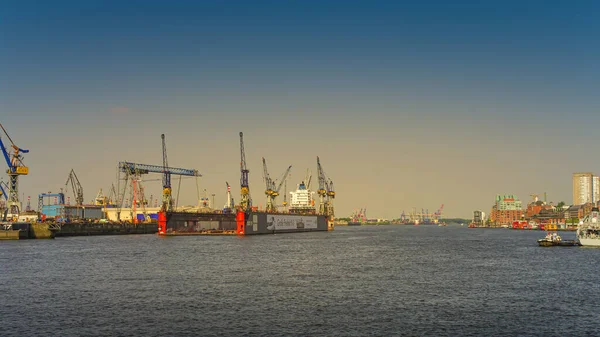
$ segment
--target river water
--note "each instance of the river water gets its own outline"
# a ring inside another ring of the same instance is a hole
[[[572,247],[537,247],[536,239],[544,236],[544,232],[501,229],[472,229],[456,226],[364,226],[360,227],[339,227],[333,232],[270,235],[250,237],[183,237],[161,238],[154,235],[63,238],[0,243],[0,336],[533,336],[600,335],[600,249]],[[565,240],[573,238],[573,233],[564,233]]]

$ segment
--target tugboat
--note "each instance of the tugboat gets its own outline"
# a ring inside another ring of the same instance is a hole
[[[562,238],[556,233],[557,232],[553,233],[548,232],[545,238],[537,240],[538,244],[543,247],[558,246],[579,246],[580,244],[578,241],[574,240],[562,240]]]

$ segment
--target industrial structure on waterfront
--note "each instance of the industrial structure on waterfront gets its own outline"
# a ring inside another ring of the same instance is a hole
[[[438,224],[441,222],[444,205],[443,203],[438,210],[432,213],[427,209],[422,208],[419,212],[416,207],[413,207],[412,211],[407,214],[403,211],[400,217],[400,222],[402,223],[418,225]]]
[[[109,194],[105,195],[101,188],[91,203],[85,203],[83,187],[74,169],[70,170],[64,187],[57,192],[39,193],[37,200],[37,210],[31,207],[31,201],[28,196],[27,209],[23,210],[19,199],[18,180],[21,175],[28,175],[29,169],[23,163],[23,155],[30,151],[17,147],[1,124],[4,134],[11,144],[8,149],[0,136],[0,147],[8,167],[9,183],[0,182],[0,206],[4,230],[14,229],[20,231],[25,228],[29,231],[32,227],[26,223],[53,224],[53,231],[71,227],[70,235],[81,233],[102,233],[95,224],[132,224],[125,232],[147,233],[147,225],[140,231],[135,225],[154,224],[155,232],[164,235],[218,234],[237,234],[242,235],[284,232],[325,231],[333,229],[335,192],[333,182],[324,171],[319,157],[316,158],[319,185],[316,193],[319,198],[318,207],[313,198],[314,193],[311,189],[311,174],[297,185],[297,190],[289,192],[289,205],[288,200],[287,182],[292,165],[288,166],[279,179],[272,179],[263,157],[263,176],[265,183],[266,209],[262,210],[254,206],[248,181],[249,170],[246,163],[243,133],[240,131],[240,202],[236,205],[231,194],[231,187],[227,181],[227,202],[221,210],[214,206],[214,195],[211,203],[206,191],[201,197],[198,179],[202,175],[195,169],[170,167],[167,158],[166,136],[161,134],[162,163],[158,165],[120,161],[117,166],[118,177],[116,183],[111,186]],[[195,183],[186,185],[195,187],[199,203],[194,206],[178,206],[173,195],[171,176],[179,177],[177,195],[181,187],[181,177],[193,178]],[[162,188],[160,201],[147,193],[143,177],[149,174],[161,174]],[[283,202],[279,205],[278,198],[283,187]],[[111,232],[124,233],[113,226]],[[96,230],[90,232],[84,227],[88,225]]]
[[[263,180],[265,184],[266,210],[259,210],[253,203],[249,183],[249,170],[246,164],[244,138],[240,131],[240,202],[235,211],[213,212],[184,212],[170,211],[164,207],[158,214],[158,234],[163,235],[202,235],[229,234],[244,235],[299,232],[332,230],[334,226],[334,211],[333,200],[336,195],[333,185],[333,181],[327,176],[317,156],[319,208],[317,211],[313,197],[313,193],[310,189],[310,176],[299,184],[297,190],[290,193],[291,201],[287,210],[287,202],[285,197],[282,205],[278,205],[277,198],[288,177],[292,166],[288,166],[279,180],[273,180],[269,172],[265,158],[263,158]],[[230,187],[227,182],[228,192],[228,207],[234,204],[230,195]]]

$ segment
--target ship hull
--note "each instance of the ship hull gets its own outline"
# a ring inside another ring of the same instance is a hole
[[[333,230],[332,224],[327,221],[327,216],[320,215],[281,214],[277,213],[255,212],[231,214],[170,212],[159,214],[159,227],[158,231],[160,235],[169,236],[210,235],[251,235],[324,231]]]
[[[581,246],[585,246],[600,247],[600,239],[583,238],[579,238],[579,242]]]

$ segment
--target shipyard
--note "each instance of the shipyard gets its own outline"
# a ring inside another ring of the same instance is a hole
[[[198,178],[202,176],[198,170],[172,167],[168,165],[166,139],[165,134],[161,135],[163,165],[135,163],[123,161],[118,163],[118,179],[106,196],[101,188],[91,204],[85,204],[82,184],[74,169],[69,172],[64,189],[59,192],[39,193],[36,208],[32,206],[30,196],[24,209],[18,188],[20,178],[29,174],[29,168],[23,161],[30,151],[16,146],[2,124],[0,125],[4,134],[0,136],[0,147],[7,166],[8,184],[0,182],[0,226],[0,239],[43,239],[65,236],[113,235],[126,234],[156,234],[164,236],[215,235],[246,235],[324,231],[334,230],[334,199],[336,195],[333,183],[322,167],[320,158],[316,156],[318,204],[315,200],[310,169],[294,191],[287,192],[287,182],[292,166],[288,166],[280,177],[272,178],[268,169],[266,159],[262,157],[264,189],[266,205],[264,209],[254,205],[250,191],[249,172],[246,162],[243,133],[239,132],[240,174],[240,194],[239,203],[235,203],[230,184],[226,181],[227,201],[222,209],[215,209],[214,200],[210,202],[208,195],[200,196]],[[192,177],[198,193],[198,205],[194,207],[178,207],[173,200],[172,175],[180,178],[177,188],[181,188],[181,177]],[[143,184],[144,176],[152,173],[160,175],[162,180],[161,199],[147,198],[148,192]],[[73,205],[70,196],[65,196],[70,191],[73,195]],[[10,143],[5,145],[3,137]],[[283,201],[279,204],[280,193]]]
[[[302,337],[399,336],[600,336],[597,258],[600,254],[600,157],[596,153],[599,137],[600,37],[600,1],[164,1],[4,1],[1,8],[0,163],[0,337],[65,336],[189,337],[194,336]]]

